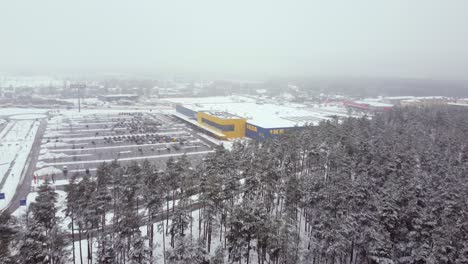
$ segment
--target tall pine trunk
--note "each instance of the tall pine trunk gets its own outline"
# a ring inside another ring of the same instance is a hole
[[[207,250],[209,254],[211,249],[211,245],[212,229],[212,225],[211,221],[209,221],[208,226],[208,243]]]
[[[150,257],[150,263],[153,263],[153,253],[154,247],[153,243],[154,235],[154,228],[153,230],[154,225],[152,222],[149,226],[149,230],[147,231],[149,239]]]
[[[87,239],[87,254],[88,264],[91,264],[92,263],[91,258],[92,260],[92,255],[91,251],[92,251],[90,243],[90,239],[89,228],[88,228],[86,233]]]
[[[72,250],[73,264],[75,264],[75,253],[74,236],[74,220],[73,213],[72,211],[71,217],[71,221],[72,237]]]
[[[172,200],[173,200],[172,203],[172,213],[174,213],[175,209],[175,198],[176,190],[173,191]]]
[[[250,233],[248,237],[247,253],[246,264],[249,264],[250,258],[250,247],[251,249],[250,244],[250,239],[251,241],[250,237]]]
[[[165,242],[165,236],[166,234],[164,228],[165,230],[164,225],[164,221],[162,221],[162,226],[163,224],[162,228],[163,232],[162,231],[163,239],[163,254],[164,264],[166,264],[166,257]]]
[[[79,225],[79,244],[80,260],[80,264],[83,264],[82,251],[82,244],[81,246],[82,237],[81,233],[82,233],[81,225]]]
[[[167,195],[166,204],[166,227],[165,231],[167,235],[168,231],[168,230],[169,222],[168,224],[169,218],[169,199]]]

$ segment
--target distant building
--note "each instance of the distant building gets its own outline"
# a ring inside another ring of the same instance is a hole
[[[3,98],[13,98],[15,95],[15,87],[0,87],[0,97]]]
[[[468,103],[458,102],[456,103],[448,103],[447,105],[450,107],[459,108],[463,108],[468,109]]]
[[[401,100],[400,103],[401,106],[418,106],[422,105],[422,101],[418,99],[409,99],[405,100]]]
[[[415,100],[415,96],[393,96],[391,97],[387,97],[383,98],[382,102],[391,104],[396,105],[403,105],[405,101],[410,102],[412,102],[409,100]]]
[[[429,96],[425,97],[413,97],[412,99],[402,100],[399,105],[406,106],[427,106],[442,105],[447,104],[450,100],[449,98],[440,96]]]
[[[192,93],[188,91],[173,90],[167,89],[159,89],[157,93],[157,96],[160,98],[166,98],[175,97],[173,98],[179,97],[183,97],[192,96]]]
[[[374,112],[380,112],[389,110],[393,108],[393,104],[384,103],[376,101],[344,101],[343,104],[346,107],[352,109],[367,112],[365,111]]]
[[[425,97],[418,97],[416,98],[422,102],[422,105],[428,106],[439,105],[447,104],[450,100],[449,98],[441,96],[429,96]]]
[[[112,94],[108,95],[101,95],[97,97],[102,101],[111,102],[117,101],[124,100],[136,101],[138,99],[138,95],[136,94]]]

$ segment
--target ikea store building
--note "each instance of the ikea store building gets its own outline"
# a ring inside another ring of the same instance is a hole
[[[176,111],[175,116],[201,128],[213,136],[222,139],[231,139],[247,137],[261,142],[271,137],[279,136],[307,125],[316,125],[322,120],[330,119],[326,115],[307,110],[299,105],[285,106],[272,103],[260,103],[248,98],[234,100],[230,98],[226,100],[226,97],[213,97],[209,98],[184,98],[179,98],[179,102],[175,104]]]

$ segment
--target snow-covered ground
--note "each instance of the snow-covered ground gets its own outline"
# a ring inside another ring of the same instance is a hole
[[[234,143],[233,141],[223,140],[217,139],[202,133],[197,133],[199,136],[217,145],[223,145],[225,149],[231,150]]]
[[[17,187],[21,180],[23,171],[27,166],[26,162],[33,145],[35,137],[40,122],[31,120],[20,120],[18,121],[10,121],[8,124],[0,134],[0,193],[5,193],[5,199],[0,200],[0,210],[1,210],[7,207],[14,195]]]
[[[30,192],[26,198],[26,205],[22,206],[20,206],[17,210],[12,213],[12,215],[19,219],[20,218],[24,217],[26,213],[29,208],[31,202],[35,201],[35,200],[38,195],[38,193],[36,192]]]
[[[28,108],[0,108],[0,116],[9,116],[16,115],[35,114],[44,114],[48,112],[50,110],[46,109]]]
[[[13,115],[9,117],[12,120],[30,120],[46,118],[47,116],[43,114],[16,114],[18,115]]]

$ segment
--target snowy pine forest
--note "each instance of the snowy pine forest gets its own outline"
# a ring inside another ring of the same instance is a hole
[[[85,173],[71,175],[63,208],[57,205],[57,193],[46,181],[39,189],[36,201],[30,206],[26,217],[15,218],[4,211],[0,217],[0,263],[142,264],[147,263],[181,264],[224,263],[288,264],[303,263],[326,264],[396,263],[413,264],[435,263],[458,264],[468,263],[468,116],[467,110],[442,107],[398,108],[371,118],[349,118],[342,121],[329,121],[260,144],[256,142],[242,143],[236,142],[231,151],[219,147],[199,164],[192,164],[185,156],[168,160],[165,168],[159,168],[147,161],[124,166],[116,162],[101,164],[94,177]]]

